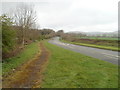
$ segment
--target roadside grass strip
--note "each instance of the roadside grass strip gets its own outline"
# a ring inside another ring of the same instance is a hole
[[[50,61],[49,59],[48,65],[45,72],[42,74],[44,74],[44,78],[42,84],[42,88],[117,88],[118,86],[118,66],[116,65],[111,64],[111,63],[94,58],[88,56],[75,52],[65,49],[62,48],[55,45],[51,44],[46,41],[45,43],[44,41],[45,46],[50,50],[51,54]]]
[[[120,48],[116,47],[106,46],[97,45],[91,44],[79,43],[75,42],[71,42],[63,40],[59,40],[66,43],[68,43],[78,45],[84,46],[97,48],[110,50],[115,51],[120,51]]]

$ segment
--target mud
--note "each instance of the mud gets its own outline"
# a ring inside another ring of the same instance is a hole
[[[45,68],[49,57],[49,53],[48,51],[42,43],[40,43],[40,50],[38,54],[31,60],[30,60],[22,66],[20,68],[18,71],[16,71],[7,77],[4,78],[3,76],[3,82],[2,84],[3,88],[39,88],[41,87],[42,77],[43,79],[43,74],[42,74],[44,70],[44,68]]]

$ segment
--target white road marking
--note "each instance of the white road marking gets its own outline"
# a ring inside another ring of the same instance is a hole
[[[107,57],[119,60],[118,58],[111,56],[107,56],[106,54],[106,58]]]
[[[116,58],[120,57],[120,56],[116,55],[109,54],[105,53],[101,53],[103,54],[111,57]]]
[[[68,46],[68,47],[73,49],[75,47]]]

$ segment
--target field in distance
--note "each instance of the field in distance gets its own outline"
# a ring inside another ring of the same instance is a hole
[[[79,38],[84,39],[92,39],[105,40],[120,40],[120,38],[107,37],[81,37],[77,36],[76,38],[77,38],[81,39]]]

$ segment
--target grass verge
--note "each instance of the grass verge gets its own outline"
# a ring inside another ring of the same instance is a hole
[[[13,69],[14,69],[26,62],[28,60],[29,60],[35,56],[35,53],[36,55],[39,51],[39,49],[38,42],[35,42],[25,47],[25,49],[18,55],[14,57],[10,58],[4,61],[6,62],[2,63],[2,74],[5,75]]]
[[[48,66],[43,74],[44,74],[44,79],[42,84],[42,88],[117,88],[118,86],[118,66],[112,64],[108,62],[100,60],[87,56],[68,50],[62,48],[55,45],[51,44],[47,42],[44,42],[45,46],[51,51],[51,55]]]
[[[116,47],[106,46],[97,45],[89,44],[82,43],[72,42],[63,40],[59,40],[66,43],[68,43],[78,45],[84,46],[97,48],[110,50],[115,51],[120,51],[120,48]]]

